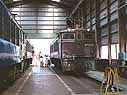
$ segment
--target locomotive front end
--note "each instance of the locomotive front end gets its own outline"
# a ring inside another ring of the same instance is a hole
[[[62,62],[62,67],[63,71],[74,71],[75,67],[74,65],[75,63],[75,55],[74,51],[75,43],[72,39],[71,41],[66,41],[62,42],[62,58],[61,62],[62,60],[61,64]]]
[[[62,66],[63,71],[68,71],[79,72],[81,73],[86,72],[92,69],[94,69],[95,52],[95,34],[93,32],[83,31],[76,31],[72,32],[67,32],[61,33],[61,51],[62,53],[61,58],[62,56],[61,60]]]

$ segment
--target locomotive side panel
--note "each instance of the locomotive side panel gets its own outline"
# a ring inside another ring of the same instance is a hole
[[[50,46],[50,57],[53,58],[58,58],[59,56],[58,57],[59,53],[59,48],[58,39],[56,39]]]
[[[90,70],[95,70],[95,63],[96,51],[95,38],[95,33],[93,32],[83,32],[83,40],[84,38],[83,42],[84,50],[83,48],[85,57],[87,60],[86,61],[88,65],[88,68],[92,69]]]
[[[55,39],[51,45],[50,46],[50,57],[51,61],[56,67],[60,67],[61,66],[61,62],[60,57],[61,59],[60,52],[60,47],[61,47],[59,43],[59,39]]]
[[[84,49],[84,53],[86,57],[95,57],[96,55],[96,51],[95,47],[96,49],[95,42],[95,33],[93,32],[83,32],[83,43]]]

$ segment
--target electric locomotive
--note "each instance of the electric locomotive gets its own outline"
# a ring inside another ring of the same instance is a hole
[[[95,32],[89,31],[88,31],[85,29],[71,29],[70,31],[66,30],[59,32],[55,40],[54,40],[50,46],[50,58],[52,63],[57,67],[63,68],[62,69],[62,71],[65,72],[69,71],[70,72],[77,72],[81,73],[86,72],[92,69],[94,69],[95,58],[96,54],[95,43]]]

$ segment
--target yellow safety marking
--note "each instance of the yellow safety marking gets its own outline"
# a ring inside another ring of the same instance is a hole
[[[104,78],[101,85],[101,84],[100,91],[102,95],[121,95],[119,94],[119,89],[118,89],[118,69],[114,67],[114,68],[109,67],[105,69]],[[110,91],[111,89],[110,86],[113,86],[114,85],[116,89],[115,89],[116,91],[115,92]],[[103,83],[103,82],[105,82]],[[105,83],[105,84],[104,83]],[[115,85],[114,84],[115,84]],[[110,90],[109,90],[110,89]]]

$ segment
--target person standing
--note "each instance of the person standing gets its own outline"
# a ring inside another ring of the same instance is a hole
[[[45,55],[44,62],[44,66],[47,67],[48,67],[48,55]]]

